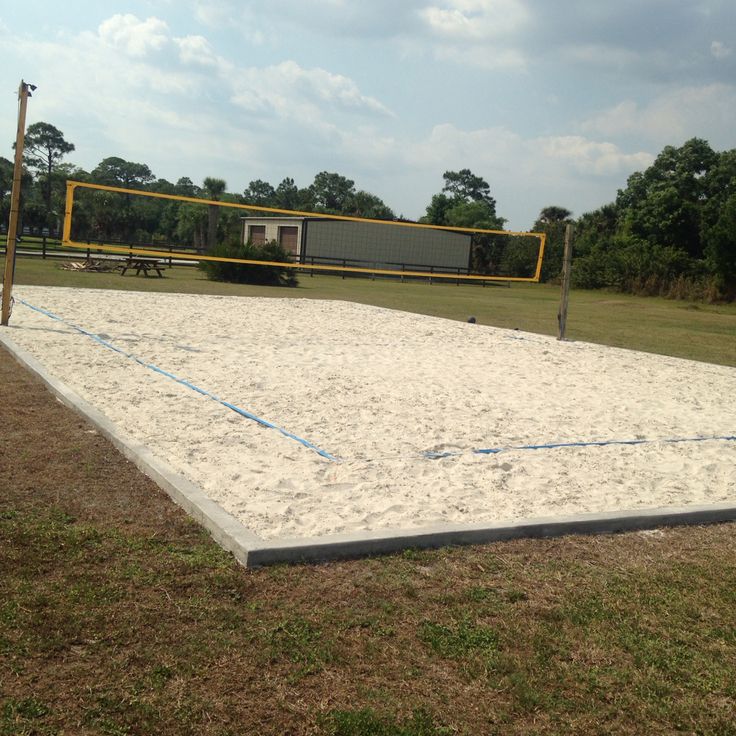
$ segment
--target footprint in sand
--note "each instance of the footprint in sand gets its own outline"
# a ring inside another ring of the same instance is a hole
[[[355,487],[355,483],[327,483],[329,484],[324,484],[323,488],[330,491],[336,491],[338,492],[351,490]]]

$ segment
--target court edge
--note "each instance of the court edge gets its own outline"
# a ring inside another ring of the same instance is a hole
[[[149,448],[128,438],[104,415],[65,384],[48,373],[40,362],[4,335],[0,335],[0,342],[18,363],[39,377],[59,400],[85,418],[127,458],[149,477],[195,520],[208,531],[216,543],[229,552],[245,567],[251,568],[280,563],[315,562],[397,552],[409,548],[435,548],[444,546],[479,544],[523,538],[542,538],[578,534],[599,534],[652,529],[663,526],[692,525],[736,521],[736,502],[708,505],[594,513],[562,517],[531,518],[511,522],[467,524],[445,524],[406,529],[391,529],[307,538],[287,538],[263,540],[211,499],[197,486],[154,455]]]

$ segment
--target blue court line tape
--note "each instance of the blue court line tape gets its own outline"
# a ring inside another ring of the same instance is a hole
[[[193,391],[218,403],[243,417],[264,427],[278,431],[284,436],[312,450],[321,456],[333,462],[339,462],[338,458],[334,456],[305,439],[298,436],[282,428],[277,425],[231,403],[220,398],[206,390],[155,365],[147,362],[105,340],[98,335],[75,325],[56,315],[46,310],[19,299],[18,302],[31,309],[63,324],[90,338],[106,348],[111,350],[123,356],[188,388]]]
[[[736,435],[725,435],[721,436],[703,436],[679,438],[619,440],[566,442],[513,446],[471,450],[468,454],[487,455],[493,455],[510,451],[521,451],[585,447],[626,446],[666,443],[664,444],[704,442],[709,441],[736,441]],[[422,454],[429,459],[437,459],[460,456],[466,453],[460,452],[430,452]]]
[[[213,400],[247,419],[267,428],[272,429],[314,451],[321,456],[333,462],[341,462],[339,458],[328,453],[312,443],[250,412],[224,400],[186,380],[128,353],[97,335],[73,324],[46,310],[19,299],[18,302],[29,308],[61,323],[96,341],[103,346],[204,396]],[[462,456],[466,454],[491,455],[512,451],[525,451],[587,447],[626,446],[657,444],[691,443],[710,441],[736,441],[736,435],[725,435],[721,436],[703,436],[679,438],[619,440],[565,442],[509,446],[493,448],[473,449],[468,451],[446,452],[427,451],[420,455],[427,459],[438,459]]]

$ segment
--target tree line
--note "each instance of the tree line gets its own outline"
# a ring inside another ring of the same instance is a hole
[[[575,231],[574,285],[584,288],[611,288],[628,292],[714,300],[736,298],[736,150],[715,152],[705,140],[693,138],[680,147],[666,146],[647,170],[633,174],[611,203],[574,219],[571,211],[558,205],[543,208],[530,230],[547,232],[548,242],[542,274],[544,282],[558,279],[561,269],[565,225],[572,223]],[[322,171],[305,187],[299,187],[289,176],[276,185],[260,179],[253,180],[242,193],[228,192],[225,180],[207,176],[199,186],[186,176],[174,182],[155,177],[148,165],[113,157],[105,158],[89,172],[63,160],[76,149],[55,126],[41,121],[30,126],[26,132],[22,194],[22,225],[58,233],[63,217],[66,179],[272,208],[393,220],[403,219],[376,195],[357,188],[354,181],[337,173]],[[80,239],[179,244],[210,251],[218,243],[240,239],[240,210],[125,195],[93,190],[78,190],[75,202],[74,237]],[[444,172],[442,190],[432,197],[420,222],[437,225],[502,230],[506,221],[498,214],[489,183],[468,169]],[[473,238],[471,267],[478,273],[495,272],[501,256],[509,260],[509,246],[492,235]],[[7,223],[13,166],[8,159],[0,158],[0,214]]]
[[[703,139],[693,138],[680,147],[666,146],[646,171],[633,173],[614,201],[575,219],[569,209],[559,206],[549,206],[542,209],[531,230],[547,233],[547,245],[542,272],[542,281],[557,280],[561,274],[566,225],[573,224],[574,234],[573,284],[581,288],[608,288],[631,293],[713,301],[736,299],[736,150],[717,152]],[[432,198],[424,219],[435,224],[495,229],[503,227],[504,220],[496,215],[495,202],[485,181],[466,170],[446,173],[444,190]],[[474,244],[474,263],[481,272],[492,252],[493,237]]]
[[[59,233],[64,214],[66,180],[71,179],[83,182],[242,204],[319,213],[341,214],[380,219],[395,220],[394,212],[377,196],[356,188],[354,181],[339,174],[324,171],[317,174],[310,185],[299,188],[293,178],[285,178],[275,187],[260,179],[253,180],[242,193],[228,192],[226,181],[216,177],[206,177],[200,186],[185,176],[173,182],[155,176],[148,165],[113,157],[106,157],[90,172],[62,160],[76,149],[55,126],[40,121],[28,127],[25,138],[24,169],[22,183],[22,225],[35,232]],[[137,197],[110,192],[80,189],[76,191],[73,223],[74,237],[93,241],[114,239],[137,242],[166,242],[207,250],[226,239],[239,237],[241,210],[176,201]],[[0,158],[0,212],[3,222],[7,221],[10,206],[9,197],[12,184],[13,165],[8,159]]]
[[[736,298],[736,150],[715,152],[705,140],[693,138],[680,147],[666,146],[647,170],[633,174],[612,203],[580,217],[577,223],[577,256],[573,275],[577,285],[587,288],[613,287],[622,291],[687,298],[704,298],[711,301]]]

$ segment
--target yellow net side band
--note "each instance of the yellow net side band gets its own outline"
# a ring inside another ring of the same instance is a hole
[[[290,268],[330,271],[430,278],[464,279],[482,281],[539,282],[540,278],[547,233],[523,232],[446,226],[356,217],[250,205],[133,189],[68,180],[66,184],[66,198],[65,215],[62,236],[62,245],[83,250],[93,249],[125,254],[148,255],[164,258],[174,258],[186,260],[230,262],[257,265],[269,265]],[[473,234],[485,234],[538,237],[540,244],[534,277],[513,277],[467,274],[449,274],[426,271],[404,271],[343,266],[334,266],[298,263],[272,262],[227,258],[188,253],[159,251],[102,244],[79,243],[71,240],[71,226],[74,203],[74,192],[76,187],[205,205],[213,205],[245,210],[301,217],[365,223]]]

